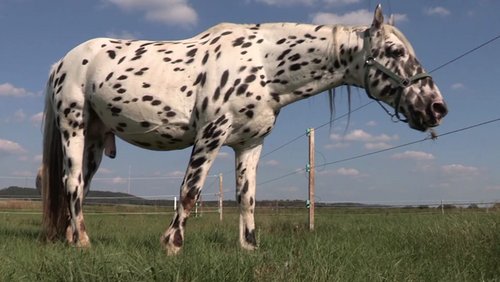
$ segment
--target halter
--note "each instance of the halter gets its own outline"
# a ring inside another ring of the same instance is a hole
[[[427,77],[431,77],[430,75],[424,72],[415,75],[408,78],[402,77],[384,66],[375,59],[371,51],[370,34],[370,29],[366,29],[364,32],[364,36],[363,47],[365,54],[365,74],[364,78],[365,90],[367,94],[370,98],[375,100],[386,112],[391,117],[394,122],[400,121],[404,122],[408,122],[408,118],[401,118],[399,111],[399,106],[403,92],[403,89],[408,87],[414,83],[419,80]],[[373,96],[370,92],[368,80],[370,67],[374,67],[382,72],[388,76],[391,80],[399,89],[396,95],[394,108],[395,110],[394,114],[391,114],[381,102]]]

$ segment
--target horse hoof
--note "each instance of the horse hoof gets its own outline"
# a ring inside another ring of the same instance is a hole
[[[160,242],[163,248],[168,256],[173,256],[178,255],[181,249],[181,247],[174,245],[172,241],[171,243],[169,240],[169,236],[162,236],[160,240]]]
[[[248,244],[241,244],[241,248],[247,251],[254,251],[258,249],[258,247],[254,245]]]
[[[88,249],[92,246],[91,245],[90,241],[87,240],[86,242],[82,241],[78,241],[75,245],[76,248],[83,249]]]

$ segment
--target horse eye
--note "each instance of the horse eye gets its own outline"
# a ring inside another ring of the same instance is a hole
[[[405,50],[402,48],[394,48],[396,49],[390,48],[386,48],[386,54],[391,57],[395,58],[399,58],[404,56],[405,54]]]
[[[403,57],[405,54],[405,50],[401,48],[399,49],[394,50],[393,55],[396,57]]]

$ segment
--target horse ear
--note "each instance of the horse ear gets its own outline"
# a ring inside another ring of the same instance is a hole
[[[378,4],[375,10],[374,17],[372,24],[372,27],[376,29],[379,29],[382,25],[384,21],[384,18],[381,6],[381,4]]]
[[[395,19],[394,14],[391,14],[388,21],[388,25],[395,26]]]

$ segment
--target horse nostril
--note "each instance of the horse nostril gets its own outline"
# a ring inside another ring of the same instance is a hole
[[[437,119],[443,118],[448,112],[446,105],[442,102],[436,102],[431,105],[431,108],[434,114]]]

